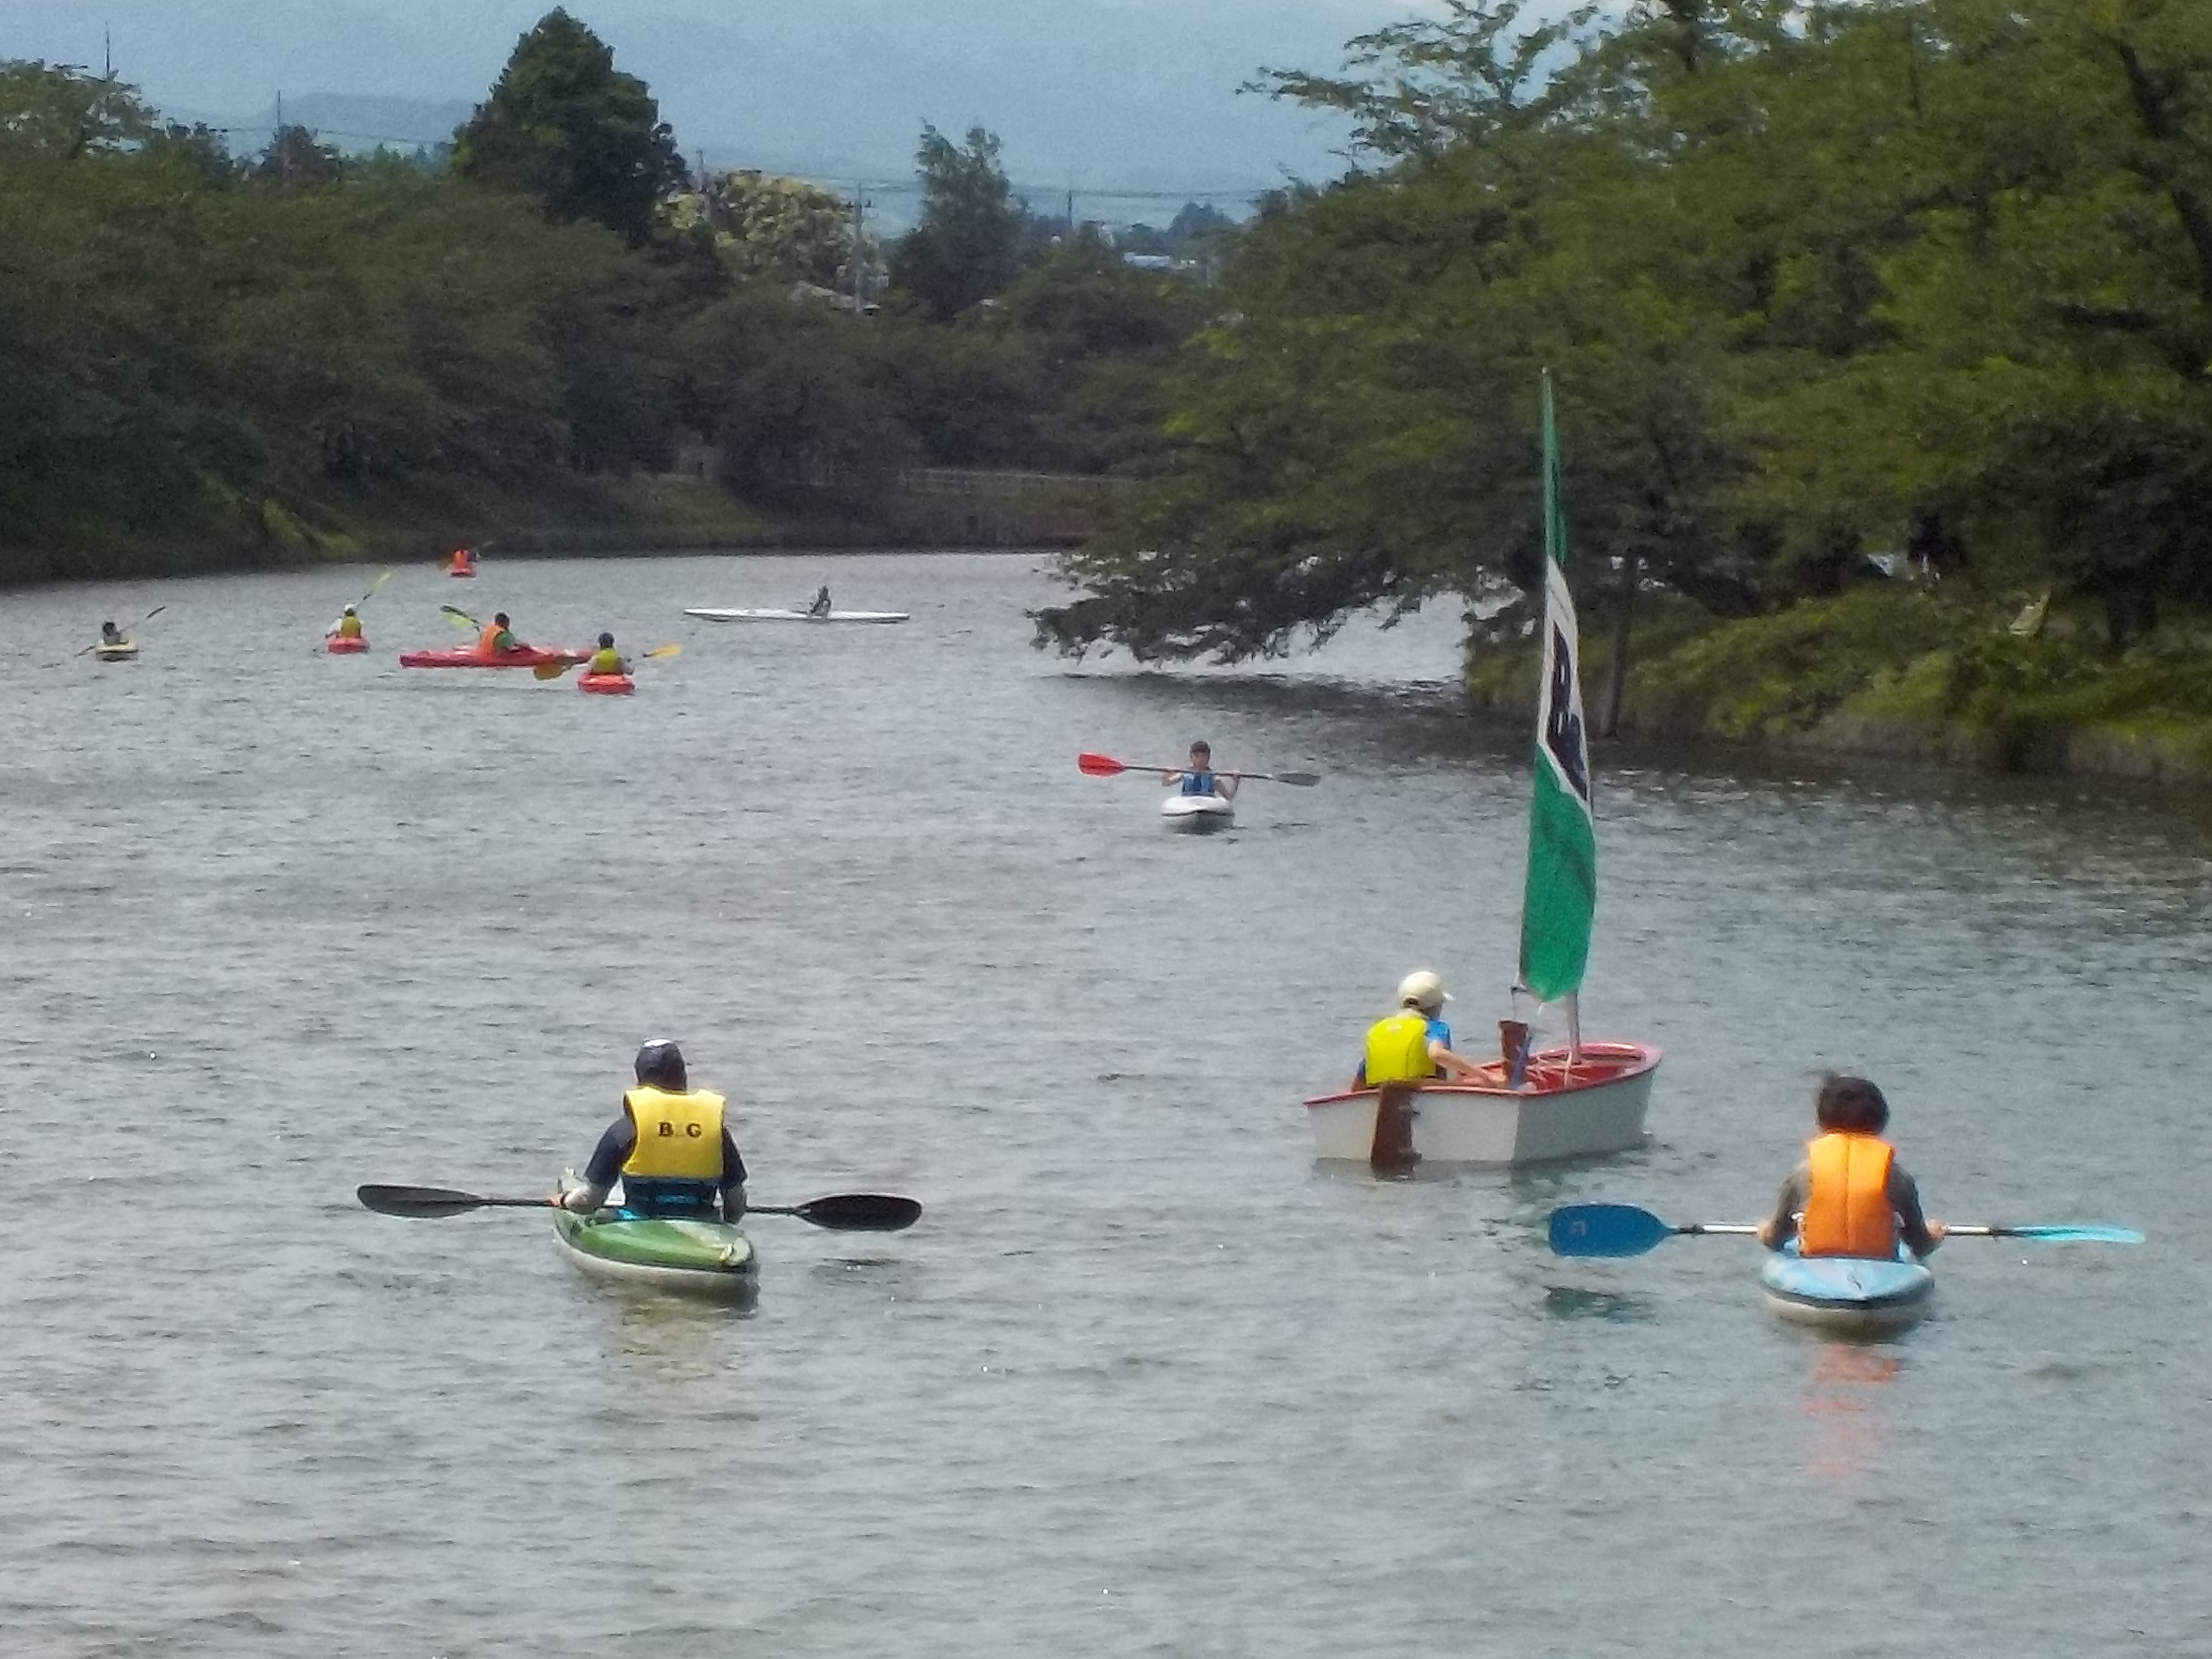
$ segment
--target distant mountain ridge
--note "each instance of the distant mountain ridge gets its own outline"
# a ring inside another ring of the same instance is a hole
[[[569,8],[610,44],[622,69],[647,81],[690,161],[879,181],[908,177],[923,122],[957,136],[978,123],[1003,137],[1007,171],[1035,193],[1246,195],[1295,177],[1334,177],[1347,129],[1340,118],[1238,93],[1267,64],[1334,69],[1349,37],[1413,13],[1435,11],[1437,0],[569,0]],[[346,145],[442,143],[495,80],[517,40],[553,0],[324,0],[314,5],[272,6],[261,0],[0,0],[0,55],[98,65],[112,43],[115,70],[173,115],[230,129],[234,148],[258,149],[276,125],[272,94],[283,89],[286,116]]]

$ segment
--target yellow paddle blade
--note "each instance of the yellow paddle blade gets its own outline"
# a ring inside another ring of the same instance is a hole
[[[550,680],[560,678],[574,665],[566,661],[542,663],[535,665],[532,670],[533,677],[539,680]]]
[[[641,653],[644,659],[659,659],[672,658],[681,653],[684,648],[680,643],[671,643]]]
[[[441,605],[441,613],[457,626],[475,629],[483,626],[475,618],[451,605]]]

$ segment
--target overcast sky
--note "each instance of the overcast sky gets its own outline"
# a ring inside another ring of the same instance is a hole
[[[1426,0],[574,0],[568,9],[614,46],[619,66],[647,80],[689,156],[817,176],[903,177],[922,121],[957,132],[980,123],[1003,137],[1009,173],[1032,187],[1198,192],[1262,189],[1291,175],[1318,179],[1337,172],[1341,132],[1326,121],[1235,89],[1261,66],[1335,69],[1349,37],[1423,10]],[[0,57],[99,64],[103,25],[112,29],[117,70],[165,109],[242,118],[270,108],[275,94],[344,94],[468,105],[483,98],[519,38],[550,5],[544,0],[0,0]]]

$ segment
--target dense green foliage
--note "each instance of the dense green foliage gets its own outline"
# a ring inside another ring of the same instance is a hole
[[[1534,27],[1516,0],[1449,0],[1446,15],[1364,37],[1346,76],[1273,76],[1277,94],[1351,114],[1372,164],[1333,188],[1281,197],[1231,253],[1214,319],[1183,357],[1173,386],[1167,472],[1121,530],[1070,561],[1080,596],[1040,615],[1040,641],[1073,650],[1110,640],[1146,656],[1264,653],[1364,607],[1528,583],[1537,552],[1537,372],[1549,365],[1560,386],[1571,522],[1582,569],[1585,611],[1618,621],[1654,583],[1721,617],[1762,617],[1838,593],[1879,551],[1925,562],[1947,595],[2057,591],[2097,606],[2113,644],[2142,635],[2166,604],[2212,602],[2212,9],[2197,0],[1662,0]]]
[[[474,516],[489,502],[592,521],[592,481],[667,467],[696,434],[746,497],[850,529],[909,463],[1097,471],[1145,465],[1165,406],[1159,389],[1177,347],[1204,318],[1202,291],[1081,240],[1013,261],[1021,227],[988,132],[960,149],[926,132],[927,275],[866,316],[848,303],[855,251],[844,204],[811,185],[734,173],[679,192],[652,98],[580,23],[557,11],[533,28],[457,142],[450,171],[423,157],[343,157],[295,126],[238,161],[212,133],[167,125],[131,88],[72,69],[0,63],[0,577],[290,556],[364,527],[456,523],[489,535],[509,522]]]
[[[1002,290],[1016,272],[1022,217],[999,161],[1000,140],[980,127],[972,129],[961,147],[926,125],[915,159],[926,192],[921,222],[897,243],[891,258],[893,284],[916,297],[939,320],[949,320]]]
[[[452,165],[461,179],[535,198],[555,221],[589,220],[604,225],[639,246],[652,234],[659,202],[684,180],[674,141],[644,82],[615,69],[611,50],[564,10],[556,9],[524,36],[487,100],[457,136]]]

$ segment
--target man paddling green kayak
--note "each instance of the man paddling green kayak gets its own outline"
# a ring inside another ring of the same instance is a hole
[[[626,1212],[656,1218],[737,1221],[744,1212],[745,1167],[726,1126],[723,1096],[690,1088],[685,1061],[676,1042],[656,1038],[640,1048],[634,1066],[637,1086],[623,1093],[621,1115],[606,1127],[585,1170],[581,1183],[554,1196],[553,1202],[569,1211],[588,1214],[599,1209],[619,1178]]]

